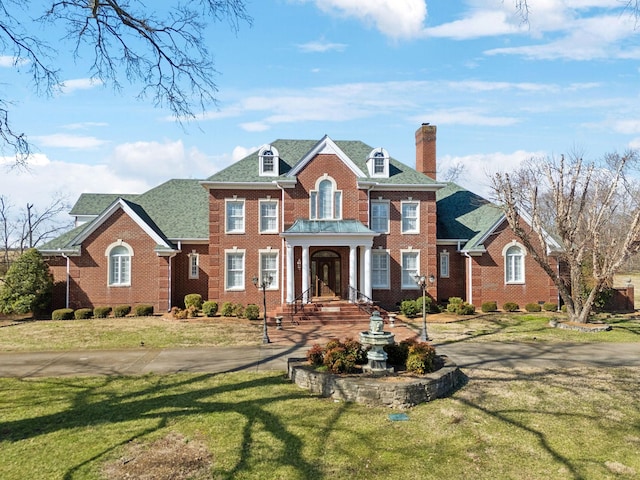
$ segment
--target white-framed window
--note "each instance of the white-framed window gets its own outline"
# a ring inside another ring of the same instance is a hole
[[[449,259],[450,261],[449,253],[447,250],[443,250],[440,254],[439,258],[440,268],[440,277],[443,278],[449,278],[450,275],[449,270]]]
[[[371,200],[371,215],[370,226],[371,230],[381,233],[389,233],[389,218],[390,204],[389,200],[376,199],[378,200]]]
[[[268,249],[259,251],[260,259],[260,267],[259,278],[261,279],[268,275],[272,277],[271,285],[266,289],[271,290],[277,290],[279,285],[278,278],[278,261],[279,255],[277,250],[272,250]]]
[[[381,289],[390,289],[390,269],[389,252],[386,250],[376,250],[372,251],[371,260],[371,268],[372,288]]]
[[[415,275],[420,273],[419,256],[419,250],[403,250],[401,253],[401,262],[402,270],[401,287],[405,289],[419,288],[415,280]]]
[[[125,242],[120,240],[108,246],[104,255],[108,257],[108,286],[131,286],[131,266],[133,254],[133,249]]]
[[[225,251],[225,290],[245,290],[245,251],[234,249]]]
[[[245,232],[245,203],[244,199],[226,199],[225,206],[225,212],[226,216],[225,225],[225,232],[230,234],[243,233]]]
[[[515,242],[512,242],[503,249],[503,254],[505,262],[505,283],[524,283],[525,275],[524,261],[525,257],[525,250],[523,246]]]
[[[199,254],[194,251],[189,254],[189,272],[188,279],[199,279]]]
[[[337,190],[337,185],[334,179],[326,175],[316,181],[316,189],[310,192],[310,219],[330,220],[341,219],[342,215],[342,191]]]
[[[370,176],[375,177],[380,177],[389,178],[389,155],[387,151],[383,148],[375,148],[369,155],[367,161],[367,165],[368,171]]]
[[[260,173],[261,176],[279,176],[279,170],[278,166],[279,160],[279,154],[277,150],[274,146],[270,145],[264,145],[259,151]]]
[[[419,233],[419,201],[404,201],[401,203],[402,225],[402,233]]]
[[[259,222],[260,233],[278,233],[278,204],[277,200],[272,200],[269,199],[265,200],[259,200],[260,219]]]

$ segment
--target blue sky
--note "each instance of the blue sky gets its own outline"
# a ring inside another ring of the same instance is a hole
[[[207,43],[214,56],[219,104],[196,121],[181,125],[172,120],[169,112],[135,99],[136,89],[128,87],[119,92],[89,80],[83,59],[74,62],[63,44],[58,60],[65,82],[60,92],[50,98],[35,94],[26,71],[17,70],[0,50],[0,95],[15,102],[11,110],[13,127],[27,133],[36,150],[28,171],[0,169],[0,190],[18,209],[28,202],[44,207],[57,192],[65,192],[72,204],[82,192],[140,193],[170,178],[205,178],[264,144],[280,138],[319,139],[326,133],[334,140],[361,140],[373,147],[384,147],[395,158],[413,167],[415,160],[414,132],[423,121],[437,125],[438,170],[442,176],[453,164],[465,166],[457,182],[471,190],[487,196],[488,173],[513,169],[526,158],[581,151],[585,158],[598,158],[606,153],[640,147],[640,28],[619,0],[530,0],[529,24],[523,24],[515,9],[515,0],[254,0],[247,5],[254,25],[241,24],[236,34],[225,23],[212,25],[207,32]],[[11,164],[12,158],[0,158],[0,163]],[[50,33],[53,43],[61,41]]]

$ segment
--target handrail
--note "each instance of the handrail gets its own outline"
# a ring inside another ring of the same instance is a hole
[[[311,287],[310,287],[305,291],[298,296],[289,304],[291,321],[293,323],[297,323],[294,319],[294,315],[300,310],[304,310],[304,305],[309,302]],[[306,297],[307,301],[303,301]]]
[[[349,294],[349,300],[354,304],[361,310],[365,312],[370,315],[376,310],[373,306],[374,302],[373,299],[364,294],[355,288],[356,287],[348,286]]]

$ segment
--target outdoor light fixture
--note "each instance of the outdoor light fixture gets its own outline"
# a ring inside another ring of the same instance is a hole
[[[432,285],[435,281],[435,276],[430,274],[428,278],[424,275],[420,275],[417,271],[414,275],[414,279],[417,285],[421,288],[422,292],[422,312],[423,324],[421,333],[420,337],[421,341],[425,342],[429,340],[427,332],[426,315],[426,294],[427,282]]]
[[[270,343],[270,340],[268,336],[267,325],[267,319],[266,296],[266,288],[270,286],[273,279],[271,275],[264,273],[261,282],[257,276],[253,277],[252,281],[256,288],[262,289],[263,295],[263,306],[264,310],[263,321],[263,336],[262,343],[265,344]]]

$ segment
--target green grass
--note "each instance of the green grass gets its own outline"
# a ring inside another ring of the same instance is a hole
[[[100,479],[105,464],[128,458],[127,449],[134,443],[146,445],[174,433],[204,443],[213,459],[206,479],[332,479],[336,478],[403,479],[541,479],[581,479],[636,478],[640,473],[640,412],[637,393],[640,386],[637,369],[585,370],[475,370],[468,384],[452,396],[408,410],[409,421],[391,422],[388,417],[391,410],[316,398],[287,381],[281,373],[159,376],[90,378],[0,379],[0,476],[3,480],[44,479]]]

